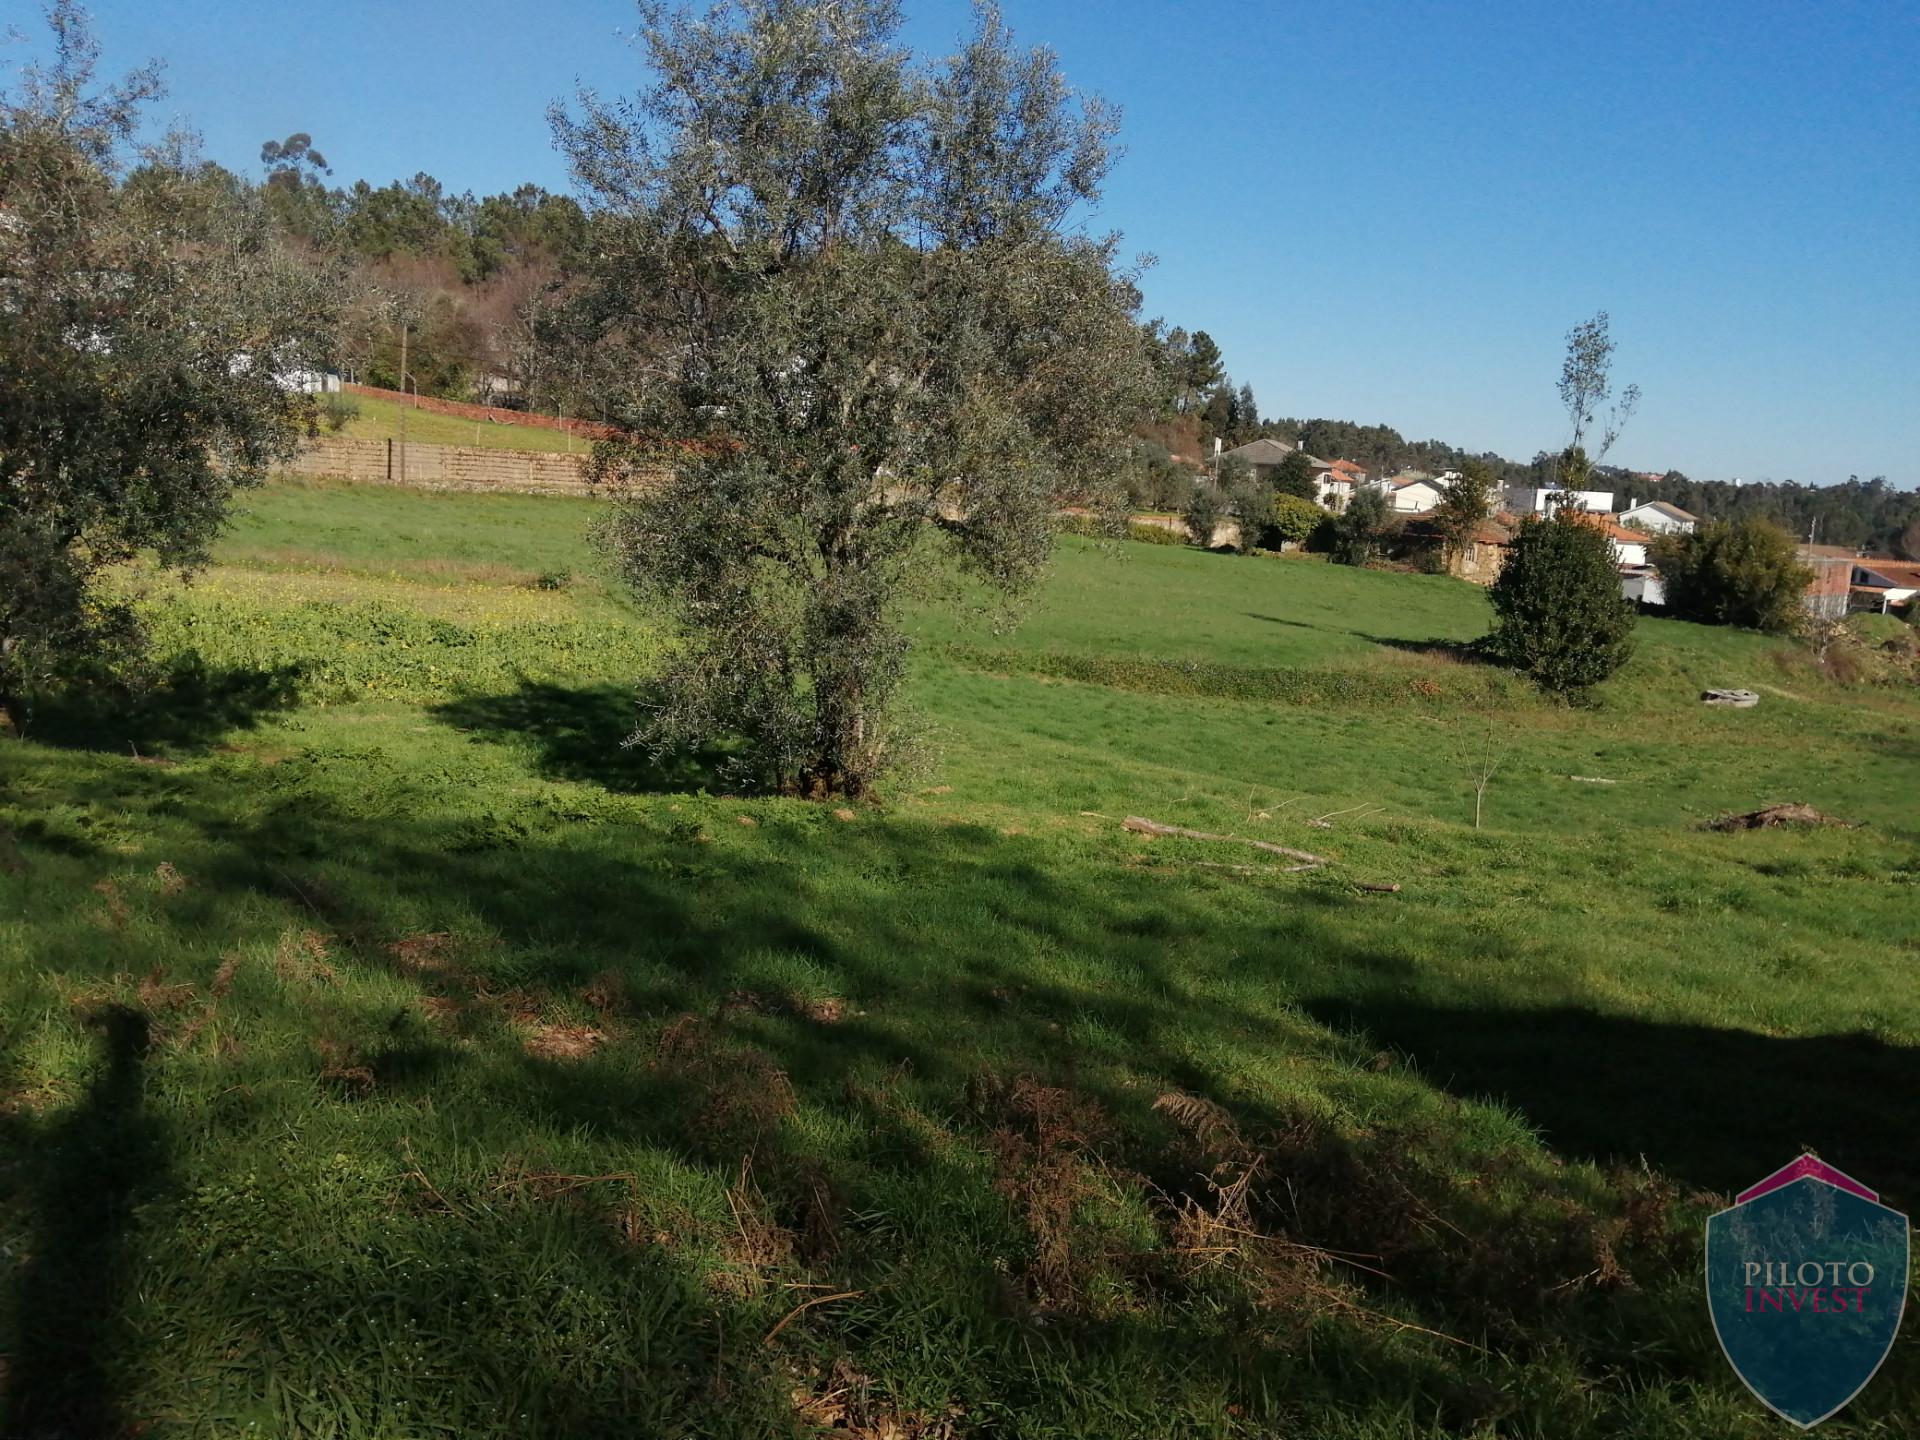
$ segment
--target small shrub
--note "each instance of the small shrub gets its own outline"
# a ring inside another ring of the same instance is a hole
[[[535,588],[544,591],[563,591],[570,587],[574,578],[570,570],[561,569],[541,572],[535,580]]]
[[[1136,522],[1131,522],[1128,527],[1128,539],[1145,544],[1172,546],[1184,543],[1183,538],[1178,532],[1163,526]]]
[[[1636,609],[1620,595],[1618,570],[1607,533],[1567,511],[1551,520],[1530,519],[1523,523],[1490,597],[1499,620],[1486,645],[1495,657],[1530,676],[1543,690],[1562,695],[1577,696],[1612,675],[1630,657]]]
[[[1399,525],[1385,491],[1365,487],[1354,493],[1341,513],[1333,517],[1326,528],[1327,548],[1338,563],[1362,566],[1375,558]]]
[[[321,425],[331,434],[339,434],[350,421],[358,418],[361,412],[358,402],[351,396],[339,393],[328,393],[321,396],[318,407],[318,414]]]
[[[1271,506],[1271,517],[1267,525],[1268,538],[1278,542],[1300,545],[1306,543],[1330,516],[1313,501],[1289,494],[1281,494],[1274,497]]]
[[[1195,486],[1185,511],[1184,520],[1191,543],[1204,548],[1211,548],[1215,533],[1221,524],[1230,518],[1228,498],[1220,488],[1210,482],[1204,482]]]

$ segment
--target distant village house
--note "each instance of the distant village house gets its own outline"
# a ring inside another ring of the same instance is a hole
[[[1657,534],[1691,534],[1698,528],[1698,517],[1664,501],[1630,502],[1628,508],[1617,516],[1618,523],[1631,528],[1635,527]]]

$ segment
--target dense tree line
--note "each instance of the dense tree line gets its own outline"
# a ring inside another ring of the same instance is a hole
[[[1391,426],[1325,418],[1261,417],[1252,387],[1234,382],[1217,347],[1205,333],[1174,330],[1160,337],[1162,414],[1185,419],[1195,432],[1194,456],[1210,455],[1215,436],[1230,448],[1265,436],[1300,445],[1321,459],[1348,459],[1379,477],[1413,469],[1434,474],[1476,466],[1497,494],[1510,487],[1544,488],[1566,483],[1563,455],[1543,451],[1523,462],[1491,452],[1473,452],[1440,439],[1409,440]],[[1664,500],[1708,521],[1768,521],[1798,538],[1920,560],[1920,490],[1898,490],[1883,477],[1820,486],[1793,481],[1750,483],[1693,480],[1677,470],[1655,478],[1614,466],[1593,464],[1586,486],[1612,490],[1620,510],[1634,501]],[[1135,486],[1142,502],[1177,507],[1180,473],[1162,440],[1142,444]]]
[[[1632,475],[1614,475],[1621,505],[1629,498],[1667,501],[1707,521],[1767,521],[1779,526],[1798,540],[1864,549],[1873,554],[1895,554],[1920,561],[1920,491],[1895,489],[1882,476],[1863,481],[1856,476],[1841,484],[1818,486],[1791,481],[1734,484],[1729,482],[1691,480],[1679,472],[1671,472],[1656,482]]]
[[[283,238],[306,253],[344,262],[348,274],[339,362],[351,377],[370,384],[453,398],[567,406],[582,385],[582,375],[556,364],[536,333],[542,300],[581,269],[592,223],[577,201],[528,183],[495,196],[453,192],[425,172],[377,187],[365,180],[330,185],[331,166],[310,135],[302,132],[263,144],[259,182],[218,170],[219,182],[235,189],[256,189]]]

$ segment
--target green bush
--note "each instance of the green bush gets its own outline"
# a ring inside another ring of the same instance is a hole
[[[1191,543],[1204,548],[1211,548],[1214,535],[1219,526],[1230,518],[1230,504],[1227,495],[1217,486],[1209,481],[1195,486],[1184,512],[1184,519]]]
[[[1130,521],[1128,528],[1128,537],[1135,541],[1148,544],[1173,546],[1185,543],[1182,536],[1179,532],[1162,526]]]
[[[1327,548],[1338,563],[1360,566],[1375,558],[1386,542],[1398,528],[1398,520],[1384,491],[1367,487],[1358,489],[1350,497],[1344,510],[1332,519],[1326,530]]]
[[[340,393],[326,393],[320,397],[318,405],[319,421],[329,433],[339,434],[350,421],[359,417],[361,410],[357,400],[351,396]]]
[[[1130,502],[1135,508],[1159,510],[1178,509],[1185,503],[1193,488],[1194,472],[1176,461],[1165,447],[1148,440],[1136,440],[1131,448],[1126,474],[1126,484]]]
[[[1490,595],[1498,620],[1486,646],[1494,657],[1528,674],[1541,688],[1556,694],[1578,696],[1612,675],[1631,655],[1636,608],[1621,596],[1619,574],[1610,539],[1604,530],[1569,511],[1548,520],[1530,518],[1523,523]]]
[[[1664,536],[1652,546],[1652,557],[1663,578],[1667,609],[1676,616],[1701,623],[1737,626],[1776,633],[1792,631],[1804,615],[1802,599],[1814,573],[1799,561],[1795,539],[1779,527],[1763,520],[1709,523],[1694,534]]]
[[[1269,538],[1277,541],[1296,544],[1305,544],[1329,517],[1323,509],[1312,501],[1288,493],[1274,496],[1271,507],[1272,513],[1268,526]]]

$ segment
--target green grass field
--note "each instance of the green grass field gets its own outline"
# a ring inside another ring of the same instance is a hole
[[[466,446],[495,449],[585,453],[591,449],[591,442],[561,432],[538,427],[476,421],[434,413],[378,397],[358,394],[346,396],[359,410],[338,433],[348,438],[385,440],[404,438],[412,443]]]
[[[211,572],[148,597],[173,680],[134,708],[43,707],[27,740],[0,743],[0,1418],[0,1435],[88,1435],[1760,1437],[1780,1430],[1727,1370],[1700,1302],[1700,1225],[1728,1196],[1810,1146],[1911,1212],[1920,1195],[1911,1102],[1920,1089],[1920,703],[1908,690],[1832,684],[1780,640],[1646,621],[1635,661],[1584,711],[1550,706],[1449,648],[1485,629],[1485,596],[1446,579],[1069,539],[1020,629],[997,633],[964,604],[922,606],[911,695],[938,742],[926,773],[856,811],[718,793],[694,764],[664,772],[621,744],[664,639],[599,572],[583,537],[595,502],[287,483],[249,497]],[[1914,1435],[1920,1368],[1911,1336],[1827,1435]],[[1712,834],[1701,821],[1783,799],[1810,802],[1859,828]],[[1335,863],[1303,874],[1250,847],[1128,834],[1126,815],[1306,848]],[[1702,708],[1703,685],[1762,690],[1752,712]]]

